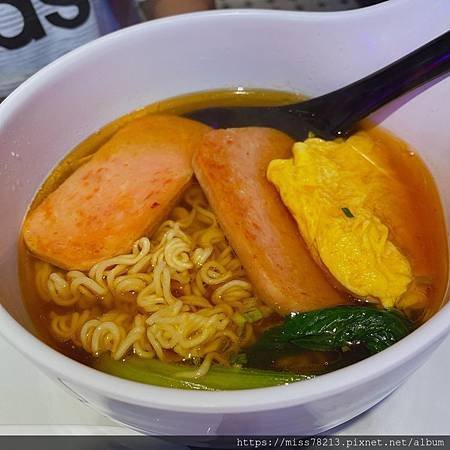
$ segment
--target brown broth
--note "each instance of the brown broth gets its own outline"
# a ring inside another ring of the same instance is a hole
[[[382,128],[365,121],[361,124],[361,128],[368,133],[375,142],[380,152],[380,160],[391,168],[400,184],[402,192],[398,193],[399,201],[395,202],[397,223],[393,223],[389,218],[384,216],[382,209],[375,212],[390,229],[390,237],[408,258],[412,266],[413,274],[417,277],[429,279],[431,283],[427,286],[428,308],[421,314],[414,314],[412,318],[416,318],[421,321],[427,320],[442,306],[448,278],[448,249],[444,216],[439,196],[434,180],[424,163],[414,150],[409,147],[407,143]]]
[[[445,224],[441,204],[433,178],[417,154],[410,149],[406,143],[380,128],[364,121],[360,126],[373,137],[380,150],[381,159],[392,168],[401,184],[406,187],[406,197],[410,200],[405,202],[399,213],[408,226],[409,233],[405,233],[401,230],[395,230],[395,241],[410,259],[415,275],[426,277],[432,281],[427,290],[428,306],[425,312],[420,314],[420,321],[427,319],[437,311],[442,304],[448,276],[448,259]],[[291,93],[261,90],[222,90],[190,94],[155,103],[117,119],[89,137],[72,150],[47,178],[33,200],[30,209],[35,208],[48,194],[56,189],[68,176],[89,159],[92,154],[116,132],[130,121],[148,114],[159,113],[182,114],[195,109],[208,106],[239,106],[278,105],[297,101],[302,97]],[[34,278],[33,257],[28,253],[22,239],[19,246],[19,270],[24,301],[42,339],[57,350],[70,357],[91,366],[92,357],[85,352],[68,343],[62,343],[54,339],[48,331],[50,309],[58,313],[68,312],[67,309],[42,301],[37,294]],[[311,352],[310,360],[313,365],[319,357]],[[295,366],[293,362],[285,361],[289,367]],[[274,317],[273,324],[278,321]]]

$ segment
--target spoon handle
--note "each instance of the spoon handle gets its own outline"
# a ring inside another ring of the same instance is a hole
[[[340,89],[298,105],[302,113],[310,117],[310,123],[319,130],[326,130],[331,136],[344,136],[349,133],[357,122],[391,100],[416,87],[450,70],[450,30],[397,61],[358,81]]]

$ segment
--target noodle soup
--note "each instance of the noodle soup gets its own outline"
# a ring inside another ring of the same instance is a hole
[[[331,264],[322,266],[322,248],[310,248],[300,234],[295,236],[304,252],[313,254],[299,261],[300,271],[313,270],[311,289],[319,300],[333,297],[333,303],[323,308],[293,308],[269,299],[272,280],[268,278],[265,286],[259,282],[257,272],[263,272],[263,262],[256,259],[249,264],[246,251],[224,218],[226,214],[211,192],[202,188],[206,178],[193,178],[155,229],[138,237],[127,251],[104,258],[84,269],[58,267],[54,262],[30,252],[22,240],[20,250],[20,270],[25,301],[32,317],[46,342],[63,353],[81,362],[119,376],[158,385],[194,389],[234,389],[275,385],[299,380],[337,369],[362,359],[384,348],[373,336],[360,336],[355,330],[362,322],[352,322],[353,328],[345,330],[348,341],[335,340],[332,344],[307,343],[318,334],[309,328],[314,320],[351,322],[350,317],[359,316],[387,333],[384,341],[393,343],[434,314],[441,305],[447,280],[448,266],[443,215],[433,180],[423,163],[403,142],[365,122],[361,127],[366,136],[376,142],[380,166],[401,186],[403,201],[395,217],[376,211],[389,233],[389,238],[409,262],[408,290],[397,299],[393,309],[371,295],[356,295],[337,274]],[[265,91],[238,90],[200,93],[167,100],[125,116],[108,125],[74,149],[52,172],[37,195],[30,209],[30,214],[77,171],[91,161],[99,148],[130,124],[156,113],[181,115],[196,108],[208,106],[280,104],[299,100],[294,94]],[[289,214],[293,209],[271,185],[273,199]],[[297,325],[294,335],[306,333],[301,345],[285,331]],[[341,209],[346,219],[353,220],[355,211],[342,203]],[[244,239],[257,247],[260,237],[244,233]],[[254,222],[255,234],[265,223]],[[287,273],[293,269],[287,265],[280,270]],[[400,217],[405,226],[399,226],[396,217]],[[234,184],[231,189],[238,191],[241,186]],[[289,216],[289,226],[297,226]],[[272,259],[276,273],[276,254]],[[220,177],[220,167],[214,172]]]

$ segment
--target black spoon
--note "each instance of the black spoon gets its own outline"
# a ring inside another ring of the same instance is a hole
[[[310,132],[325,139],[332,139],[350,134],[354,128],[356,123],[380,107],[410,90],[440,75],[450,71],[450,31],[449,31],[395,62],[368,76],[347,86],[322,96],[298,103],[280,106],[259,107],[222,107],[201,109],[184,115],[216,128],[224,128],[250,126],[262,126],[275,128],[285,132],[295,139],[304,140]]]

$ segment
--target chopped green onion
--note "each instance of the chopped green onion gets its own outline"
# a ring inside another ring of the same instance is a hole
[[[433,281],[431,277],[429,276],[416,276],[415,278],[416,284],[421,285],[429,285],[433,284]]]
[[[237,355],[231,360],[231,364],[234,366],[242,366],[246,364],[247,362],[247,356],[245,353],[241,353]]]
[[[236,312],[236,313],[233,314],[231,318],[234,323],[240,328],[242,328],[245,324],[247,320],[246,319],[242,314]]]
[[[345,207],[341,208],[341,209],[348,218],[354,218],[354,216],[350,210],[349,208]]]
[[[256,309],[252,309],[244,313],[243,315],[246,320],[251,323],[256,322],[262,319],[263,318],[263,314],[262,313],[259,309],[255,308]]]

